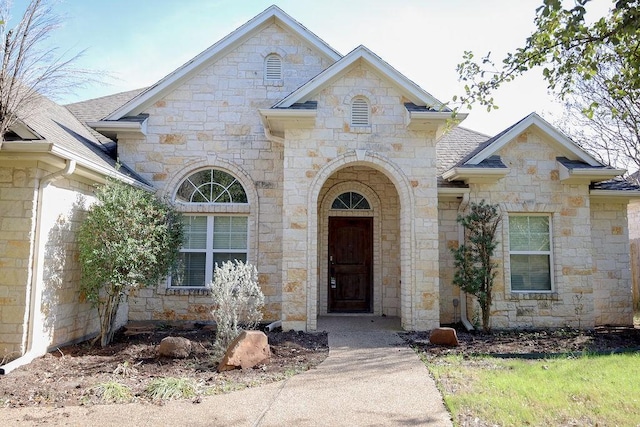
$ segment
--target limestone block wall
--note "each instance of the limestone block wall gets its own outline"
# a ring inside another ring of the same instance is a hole
[[[30,280],[29,270],[31,263],[31,237],[34,231],[34,198],[37,172],[34,165],[10,166],[2,164],[0,168],[0,321],[0,359],[6,357],[12,359],[18,356],[24,351],[23,344],[23,336],[25,332],[25,325],[24,318],[28,284]]]
[[[628,224],[626,212],[627,208],[626,203],[617,203],[611,201],[591,201],[591,217],[593,245],[595,325],[633,325],[633,312],[629,247]]]
[[[76,234],[90,204],[95,202],[90,184],[70,178],[56,181],[43,190],[43,205],[41,241],[43,261],[41,277],[43,282],[42,303],[43,330],[48,339],[48,347],[60,345],[96,335],[100,329],[98,313],[85,299],[80,289],[81,271],[79,261],[79,251],[76,239]]]
[[[494,292],[494,302],[491,316],[492,328],[561,327],[567,326],[587,328],[595,326],[594,291],[594,274],[591,203],[587,185],[568,185],[560,182],[556,158],[559,154],[554,150],[551,142],[533,130],[521,134],[499,152],[503,162],[510,168],[510,173],[495,184],[471,184],[471,201],[478,202],[483,199],[490,203],[498,203],[502,209],[503,219],[499,236],[501,241],[495,256],[500,261]],[[510,283],[508,217],[509,213],[523,213],[546,214],[550,216],[552,245],[552,292],[512,292]],[[469,304],[469,318],[473,319],[473,304]]]
[[[460,201],[440,201],[438,205],[439,215],[439,247],[440,289],[440,322],[444,324],[458,322],[460,319],[460,291],[459,287],[453,285],[453,279],[455,270],[454,263],[454,259],[451,249],[459,247],[459,235],[457,218]],[[458,299],[458,305],[454,307],[454,299]]]
[[[274,24],[263,29],[236,49],[217,59],[165,97],[157,101],[144,112],[149,114],[148,134],[145,139],[120,139],[118,148],[121,161],[132,167],[163,193],[172,197],[181,180],[199,169],[214,166],[228,171],[240,179],[248,193],[257,195],[248,209],[235,212],[249,215],[250,230],[249,261],[255,263],[259,272],[259,280],[266,297],[265,319],[278,320],[281,312],[283,147],[266,139],[257,109],[269,107],[330,65],[331,61],[318,53],[309,45]],[[201,290],[169,290],[164,282],[155,289],[142,290],[131,300],[130,318],[135,320],[152,319],[162,320],[189,319],[209,320],[210,298]],[[264,60],[271,52],[280,55],[283,63],[283,79],[279,81],[264,81]],[[198,207],[197,212],[218,212],[217,207]],[[191,207],[181,206],[185,212],[194,211]]]
[[[338,171],[327,180],[319,195],[319,211],[320,235],[318,240],[320,273],[318,283],[319,313],[327,314],[328,284],[328,216],[369,216],[374,218],[374,236],[373,240],[374,250],[374,266],[373,313],[379,315],[400,316],[400,249],[399,226],[399,205],[398,194],[393,184],[384,174],[369,167],[359,166],[351,166]],[[330,207],[335,197],[347,191],[355,191],[365,196],[371,205],[371,211],[331,211]]]
[[[404,100],[394,87],[362,64],[358,64],[319,93],[316,123],[314,129],[292,129],[285,132],[284,167],[283,241],[283,317],[288,326],[295,329],[315,329],[315,310],[318,305],[317,297],[318,281],[317,262],[318,246],[317,196],[327,180],[338,170],[354,165],[365,166],[379,170],[392,182],[399,196],[400,212],[401,318],[405,329],[429,329],[439,324],[438,250],[438,224],[434,135],[406,130]],[[350,103],[354,96],[365,96],[371,104],[371,127],[351,128],[349,119]]]

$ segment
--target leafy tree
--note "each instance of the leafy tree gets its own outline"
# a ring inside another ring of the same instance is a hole
[[[96,192],[97,203],[91,206],[78,232],[78,238],[82,276],[81,281],[82,289],[89,301],[98,308],[101,325],[100,341],[102,346],[109,344],[113,339],[116,316],[121,301],[133,290],[141,287],[154,285],[168,274],[176,264],[180,247],[183,241],[183,228],[180,214],[168,204],[150,193],[113,179],[108,179],[106,184],[98,188]]]
[[[609,90],[608,80],[621,73],[622,65],[620,61],[614,61],[610,63],[601,64],[596,74],[588,80],[577,78],[574,84],[574,91],[567,97],[566,110],[558,125],[565,133],[569,135],[580,145],[603,163],[633,171],[640,169],[640,90],[630,89],[623,95],[613,97]]]
[[[67,92],[94,80],[98,73],[78,68],[74,65],[83,52],[70,56],[65,53],[59,54],[56,48],[47,47],[46,42],[51,35],[61,24],[61,18],[54,13],[49,0],[31,0],[27,6],[21,19],[12,28],[8,26],[12,23],[10,15],[11,0],[0,0],[0,40],[2,44],[0,48],[1,61],[0,68],[0,147],[7,131],[19,118],[25,119],[40,101],[40,95],[51,97]]]
[[[487,204],[483,200],[479,203],[471,203],[469,213],[464,216],[459,216],[457,220],[463,227],[465,236],[464,243],[457,248],[452,249],[456,268],[453,280],[454,285],[459,286],[464,292],[476,296],[481,309],[483,330],[487,333],[490,329],[489,321],[492,298],[492,290],[496,274],[496,265],[492,258],[498,243],[496,239],[498,226],[501,220],[501,215],[498,211],[498,206]]]
[[[523,46],[506,55],[498,67],[488,54],[478,62],[472,52],[467,51],[457,68],[460,78],[466,83],[464,96],[453,99],[468,107],[477,103],[489,109],[496,108],[492,95],[501,85],[512,80],[536,67],[541,67],[549,88],[563,98],[574,89],[576,78],[587,82],[598,73],[601,64],[618,63],[617,72],[602,74],[604,86],[612,99],[622,98],[631,90],[640,90],[640,14],[640,0],[616,0],[607,15],[594,20],[586,20],[587,9],[592,0],[575,0],[572,7],[565,7],[566,3],[560,0],[543,0],[543,4],[537,9],[534,22],[537,29],[526,40]],[[598,104],[594,101],[588,108],[589,112]]]

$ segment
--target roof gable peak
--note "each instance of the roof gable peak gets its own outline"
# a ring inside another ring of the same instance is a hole
[[[210,63],[211,60],[222,55],[235,47],[251,35],[274,22],[316,47],[318,51],[335,61],[343,56],[316,35],[286,13],[276,5],[272,5],[256,16],[202,52],[180,67],[169,74],[109,115],[103,120],[118,120],[126,116],[137,115],[149,105],[176,86],[188,76]]]

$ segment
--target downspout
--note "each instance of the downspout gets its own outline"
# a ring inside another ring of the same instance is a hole
[[[470,322],[467,317],[467,294],[460,289],[460,311],[461,321],[464,327],[469,331],[474,330],[473,326]],[[463,214],[469,203],[470,198],[469,193],[463,193],[462,200],[458,208],[458,216],[461,216]],[[458,241],[459,245],[464,244],[464,227],[460,226],[458,228]]]
[[[74,173],[76,166],[76,160],[67,159],[65,168],[40,178],[37,190],[34,248],[32,264],[32,277],[29,296],[29,305],[27,314],[28,320],[26,342],[26,352],[20,357],[0,367],[0,375],[4,375],[17,368],[29,363],[36,358],[45,354],[47,350],[48,344],[36,346],[35,338],[36,332],[36,327],[42,330],[42,315],[41,310],[43,287],[42,279],[44,259],[44,251],[41,247],[42,237],[42,218],[44,189],[53,182],[61,178],[66,177]]]

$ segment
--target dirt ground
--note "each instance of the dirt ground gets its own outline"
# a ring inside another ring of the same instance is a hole
[[[326,333],[308,333],[275,331],[267,333],[272,353],[270,361],[253,369],[239,370],[217,373],[215,363],[211,362],[213,333],[193,326],[189,329],[174,328],[131,330],[134,334],[119,333],[113,344],[103,349],[86,343],[59,349],[0,378],[0,407],[93,405],[114,402],[102,400],[99,385],[114,381],[130,388],[132,396],[128,401],[151,401],[144,390],[153,379],[160,377],[189,378],[198,383],[198,394],[223,393],[282,380],[288,376],[313,368],[328,356],[328,341]],[[640,351],[640,328],[627,328],[603,327],[588,332],[570,329],[498,332],[487,334],[457,330],[460,347],[443,347],[430,344],[426,332],[410,332],[401,334],[405,341],[426,354],[427,360],[450,354],[474,355],[481,354],[528,357],[571,352],[607,352],[630,350]],[[161,358],[156,355],[158,343],[166,336],[183,336],[195,343],[196,350],[188,359],[173,359]]]
[[[129,401],[151,401],[144,389],[152,380],[160,377],[189,378],[194,380],[198,387],[197,394],[218,394],[280,380],[299,372],[308,370],[323,361],[328,355],[328,344],[327,333],[304,333],[275,331],[266,332],[272,352],[269,362],[251,369],[216,372],[217,364],[212,361],[214,332],[201,328],[148,328],[142,330],[120,331],[112,344],[104,348],[87,342],[54,351],[0,378],[0,407],[91,405],[115,402],[102,399],[99,385],[114,381],[130,388],[132,397]],[[190,339],[195,350],[187,359],[170,359],[157,356],[157,348],[161,340],[168,336],[180,336]]]

